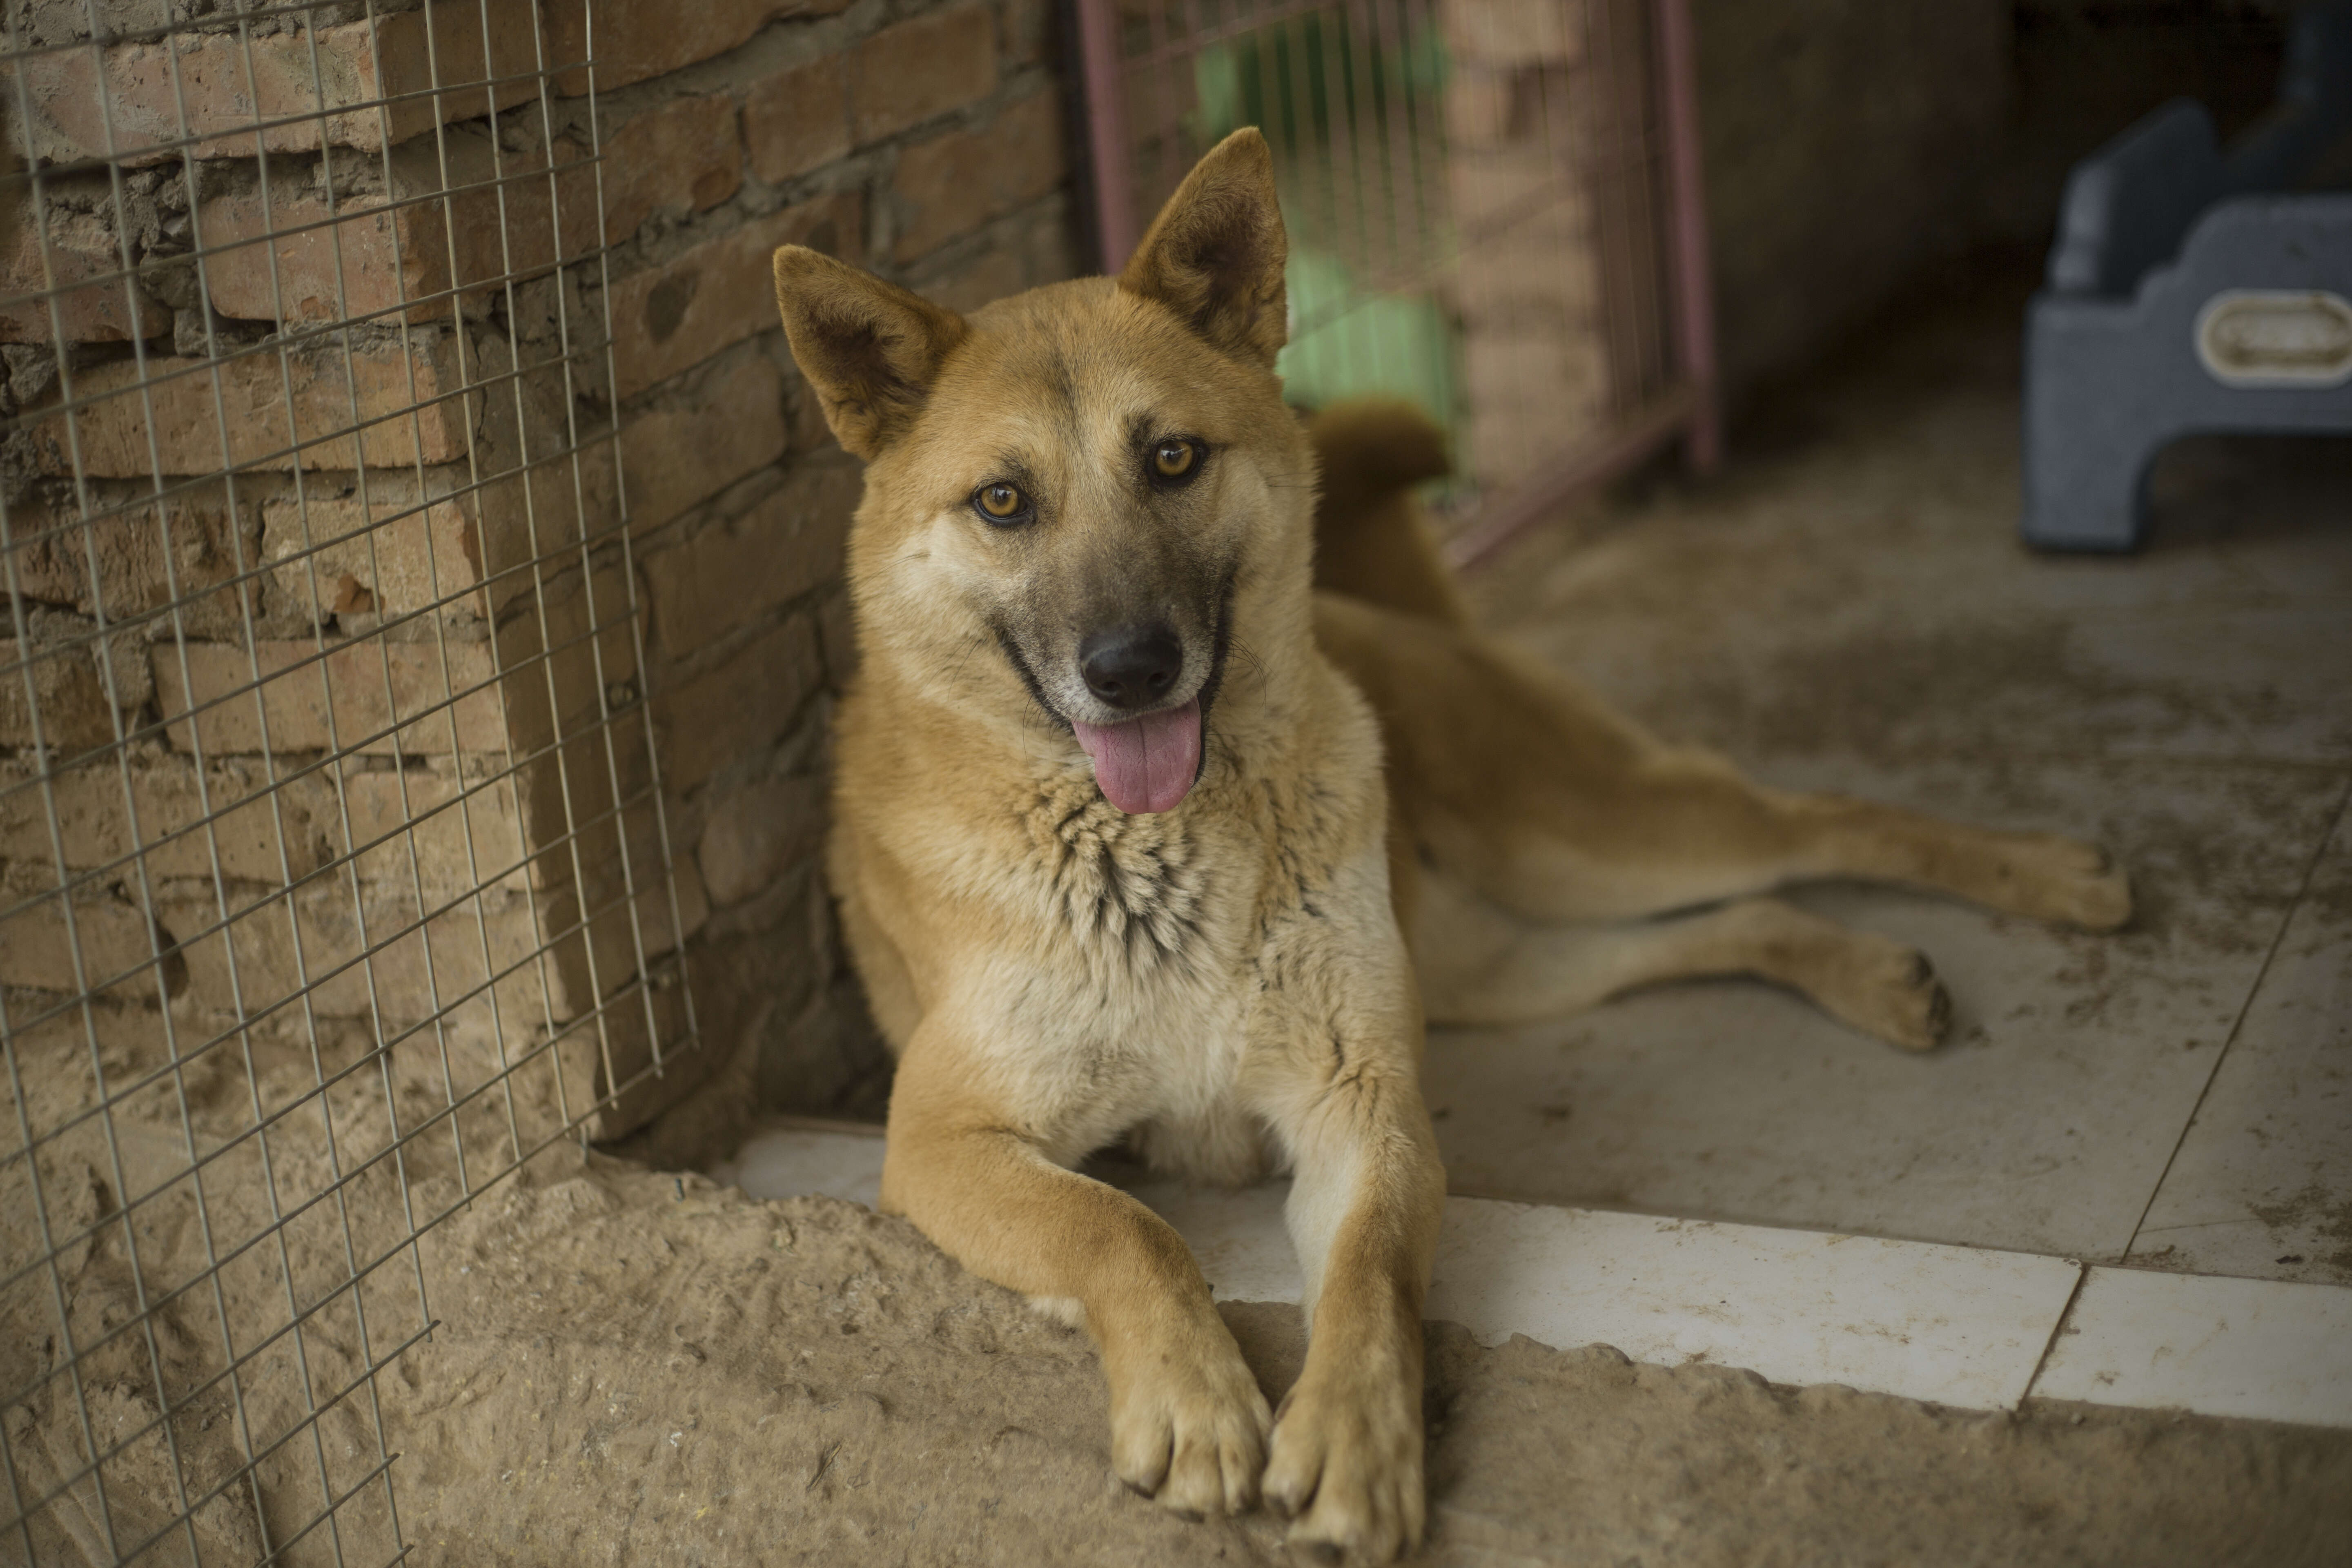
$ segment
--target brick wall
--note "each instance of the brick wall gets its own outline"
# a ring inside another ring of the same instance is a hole
[[[690,856],[713,912],[688,948],[703,1031],[722,1049],[751,1040],[754,1091],[767,1103],[805,1110],[875,1108],[880,1055],[842,969],[819,872],[828,707],[854,658],[841,576],[845,523],[860,492],[860,468],[835,447],[779,330],[768,258],[781,242],[814,245],[963,309],[1076,270],[1060,89],[1044,0],[901,4],[758,26],[706,23],[724,51],[688,60],[673,41],[623,75],[644,78],[604,97],[614,163],[634,147],[651,153],[640,174],[620,174],[625,208],[646,216],[615,256],[613,302],[629,510],[649,610],[648,671],[676,845]],[[711,6],[762,15],[772,3]]]
[[[1443,0],[1438,8],[1450,63],[1445,95],[1447,194],[1455,225],[1477,237],[1454,261],[1450,294],[1460,324],[1466,461],[1480,486],[1504,492],[1548,456],[1643,409],[1664,387],[1667,372],[1653,171],[1637,154],[1641,127],[1654,115],[1645,0]]]
[[[2010,5],[2003,0],[1694,0],[1699,94],[1724,380],[1735,395],[1817,357],[1879,310],[1930,260],[1965,247],[1980,226],[1980,188],[2002,160],[2014,97]]]
[[[1809,364],[1951,261],[1982,258],[2005,269],[2032,261],[2053,235],[2063,183],[2073,163],[2159,103],[2186,93],[2208,103],[2226,137],[2270,104],[2292,0],[1693,0],[1722,355],[1735,394]]]
[[[684,946],[704,1050],[635,1092],[598,1130],[625,1132],[724,1068],[720,1094],[812,1110],[871,1104],[881,1062],[841,969],[820,874],[826,714],[854,657],[839,574],[859,472],[833,445],[778,331],[767,257],[780,242],[812,244],[964,308],[1074,270],[1060,88],[1045,0],[542,0],[537,38],[527,5],[436,0],[430,39],[417,6],[268,24],[242,38],[215,18],[181,38],[68,51],[35,60],[25,144],[55,170],[37,215],[16,186],[0,233],[0,299],[58,286],[58,300],[0,306],[7,514],[23,616],[0,644],[0,979],[20,1017],[75,986],[57,884],[56,803],[89,983],[127,974],[102,1005],[141,1017],[167,1006],[202,1030],[314,986],[305,1016],[409,1026],[463,991],[480,994],[442,1022],[477,1078],[494,1070],[493,1009],[509,1042],[558,1033],[578,1074],[629,1073],[648,1049],[643,1018],[616,1008],[595,1037],[575,1026],[650,955]],[[651,725],[677,892],[653,885],[658,839],[641,732]],[[349,333],[281,355],[269,334],[354,318]],[[591,5],[598,62],[593,130],[579,56]],[[111,134],[121,174],[61,172]],[[349,106],[437,81],[445,90],[387,113]],[[478,875],[489,889],[387,946],[383,937],[469,890]],[[315,111],[314,43],[327,112],[254,135],[252,119]],[[577,337],[610,310],[612,373]],[[61,326],[78,413],[63,417],[53,326]],[[542,46],[551,74],[486,91],[463,84],[533,68]],[[551,941],[554,967],[489,977]],[[664,1034],[683,1024],[680,996],[653,996]],[[196,174],[171,145],[184,105]],[[618,546],[624,498],[634,584]]]

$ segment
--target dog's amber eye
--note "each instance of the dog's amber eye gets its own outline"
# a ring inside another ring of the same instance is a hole
[[[1022,520],[1031,510],[1027,498],[1016,487],[1007,483],[998,482],[982,487],[973,496],[973,504],[990,521],[1009,523]]]
[[[1180,479],[1187,476],[1194,467],[1197,458],[1195,447],[1190,441],[1171,440],[1160,443],[1153,451],[1152,461],[1155,475],[1161,479]]]

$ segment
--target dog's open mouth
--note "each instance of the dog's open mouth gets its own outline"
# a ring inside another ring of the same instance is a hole
[[[1118,724],[1096,725],[1074,720],[1071,726],[1078,742],[1092,761],[1099,790],[1113,805],[1129,815],[1169,812],[1187,796],[1201,770],[1202,718],[1201,700],[1197,696],[1181,706]]]

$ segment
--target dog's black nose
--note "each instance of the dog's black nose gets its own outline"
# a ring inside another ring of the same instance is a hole
[[[1172,630],[1163,624],[1119,626],[1087,637],[1077,651],[1081,673],[1089,689],[1101,700],[1118,709],[1140,709],[1163,699],[1178,679],[1182,667],[1183,648]]]

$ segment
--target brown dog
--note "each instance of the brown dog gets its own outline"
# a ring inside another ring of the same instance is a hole
[[[1562,1010],[1674,975],[1748,972],[1794,985],[1873,1034],[1923,1048],[1939,1026],[1942,995],[1918,954],[1753,895],[1794,877],[1855,874],[1916,881],[2027,913],[2106,926],[2125,918],[2128,896],[2095,850],[2063,840],[1984,833],[1865,805],[1761,792],[1713,758],[1663,747],[1570,682],[1475,637],[1404,493],[1443,460],[1425,421],[1381,405],[1333,412],[1310,433],[1285,409],[1272,363],[1285,339],[1285,240],[1265,142],[1246,130],[1211,152],[1171,200],[1122,275],[1041,288],[963,318],[836,261],[789,246],[774,260],[785,330],[840,441],[869,464],[848,552],[862,669],[839,714],[830,879],[875,1012],[898,1056],[881,1199],[975,1271],[1072,1312],[1097,1338],[1110,1390],[1113,1465],[1129,1484],[1182,1511],[1240,1510],[1263,1489],[1305,1545],[1385,1562],[1419,1538],[1423,1521],[1421,1315],[1444,1185],[1417,1079],[1423,1004],[1402,932],[1423,889],[1422,983],[1444,1016],[1476,1020]],[[1311,1348],[1277,1418],[1268,1411],[1182,1240],[1143,1205],[1072,1168],[1122,1136],[1152,1163],[1216,1183],[1291,1172],[1288,1221],[1303,1269]],[[1319,444],[1324,576],[1354,596],[1312,592]],[[1643,916],[1708,902],[1708,911],[1654,923]]]

